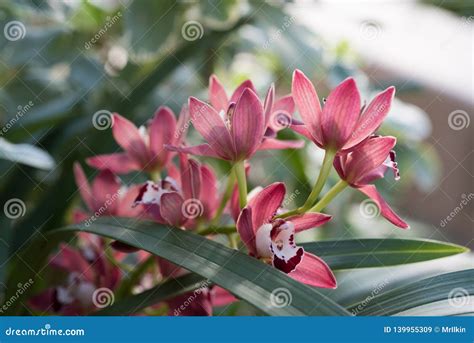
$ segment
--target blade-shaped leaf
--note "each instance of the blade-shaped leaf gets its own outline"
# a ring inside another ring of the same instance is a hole
[[[352,239],[348,240],[326,241],[306,243],[302,244],[306,251],[316,254],[325,260],[333,270],[373,267],[381,267],[425,261],[457,254],[469,251],[467,248],[449,243],[423,239]]]
[[[220,244],[193,233],[174,228],[162,226],[152,222],[139,222],[134,219],[108,217],[98,219],[89,225],[83,224],[78,224],[52,231],[59,232],[84,231],[115,239],[157,255],[206,278],[211,282],[217,284],[266,313],[270,315],[350,315],[346,310],[315,289],[302,284],[292,279],[278,270],[239,251],[228,248]],[[280,292],[286,294],[288,306],[276,306],[274,299]]]
[[[139,294],[128,297],[112,305],[94,313],[94,315],[131,315],[138,312],[143,309],[158,303],[164,300],[169,299],[195,289],[201,286],[205,280],[205,278],[196,274],[191,273],[178,278],[167,281]]]
[[[354,314],[367,316],[392,315],[417,307],[447,299],[450,300],[450,305],[455,307],[460,305],[464,302],[467,303],[474,294],[474,269],[470,269],[451,273],[448,273],[420,280],[377,295],[366,298],[363,302],[349,306],[349,310]],[[429,312],[424,315],[431,315]]]

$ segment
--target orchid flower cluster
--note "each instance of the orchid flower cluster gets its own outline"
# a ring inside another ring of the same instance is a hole
[[[374,134],[390,110],[395,91],[394,87],[390,87],[376,95],[367,106],[362,106],[359,92],[354,79],[348,78],[332,90],[322,106],[313,84],[300,70],[293,73],[292,93],[276,100],[274,85],[270,87],[264,98],[260,98],[251,80],[245,81],[229,96],[216,76],[210,76],[208,102],[191,97],[177,119],[170,108],[160,107],[146,127],[138,127],[118,114],[113,114],[112,134],[124,152],[91,157],[87,161],[88,165],[101,171],[90,186],[79,164],[75,164],[74,171],[79,191],[87,209],[74,211],[74,221],[79,222],[100,211],[101,215],[122,216],[150,220],[213,238],[225,225],[231,248],[246,249],[249,255],[270,265],[296,280],[314,287],[336,288],[336,278],[327,264],[320,258],[307,252],[296,243],[295,235],[303,231],[321,226],[331,220],[331,216],[320,212],[346,187],[354,188],[366,195],[379,207],[381,215],[397,227],[408,228],[407,224],[393,211],[374,186],[374,180],[384,177],[387,170],[391,170],[397,180],[399,176],[394,150],[396,138]],[[253,156],[259,151],[277,149],[298,149],[304,146],[305,140],[279,140],[276,133],[283,129],[290,129],[307,139],[325,152],[320,173],[310,194],[302,206],[291,210],[283,208],[286,190],[283,182],[277,182],[248,192],[247,181]],[[74,252],[69,248],[61,253],[64,258],[72,258],[70,263],[59,263],[56,256],[54,265],[69,273],[69,288],[62,286],[40,296],[53,297],[55,309],[71,313],[72,304],[81,309],[90,308],[90,294],[92,287],[106,286],[113,289],[119,282],[119,273],[103,259],[93,268],[88,268],[104,243],[95,243],[89,254]],[[212,306],[221,305],[237,300],[220,287],[207,287],[199,296],[191,307],[179,312],[180,315],[208,315],[212,313]],[[220,190],[217,175],[211,166],[189,156],[204,156],[227,161],[231,172],[222,179],[227,178],[227,186]],[[143,184],[123,186],[117,176],[134,171],[145,172],[150,180]],[[179,275],[187,272],[162,258],[156,258],[163,278]],[[186,130],[190,122],[204,139],[202,144],[192,146],[187,144]],[[118,259],[138,249],[119,242],[111,242]],[[331,189],[320,196],[333,166],[340,179]],[[175,314],[183,298],[168,300],[170,314]],[[116,199],[104,209],[104,203],[117,193]],[[101,271],[110,270],[108,274],[99,272],[96,278],[91,275],[98,267]],[[141,251],[141,261],[152,257]],[[296,110],[300,113],[301,121],[293,117]],[[78,273],[86,268],[88,273]]]

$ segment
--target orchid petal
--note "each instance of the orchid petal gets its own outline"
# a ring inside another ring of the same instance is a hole
[[[252,222],[252,210],[249,206],[241,210],[241,212],[238,218],[236,226],[242,241],[245,244],[251,255],[256,256],[256,238]]]
[[[176,126],[175,143],[175,145],[180,145],[185,138],[189,127],[190,121],[190,115],[189,108],[187,104],[184,104],[181,109]]]
[[[212,289],[211,296],[212,304],[217,307],[229,305],[229,304],[234,302],[238,300],[238,299],[229,292],[221,287],[215,285]]]
[[[303,121],[317,142],[323,143],[323,139],[321,125],[322,111],[318,96],[314,87],[310,80],[299,70],[295,70],[293,74],[292,89],[293,98]]]
[[[205,143],[200,145],[194,146],[185,146],[181,147],[168,145],[165,145],[165,148],[171,151],[174,151],[183,153],[216,158],[221,158],[212,148],[209,144]]]
[[[165,106],[162,106],[156,112],[154,118],[153,118],[149,127],[150,145],[150,149],[153,154],[153,164],[157,164],[161,167],[165,165],[169,162],[171,155],[169,151],[164,148],[164,144],[174,144],[176,133],[176,119],[171,109]]]
[[[115,141],[132,157],[138,161],[142,164],[146,164],[148,161],[148,150],[146,145],[136,126],[130,121],[116,113],[114,113],[113,116],[114,120],[113,122],[112,131]]]
[[[252,208],[253,227],[255,232],[261,226],[265,223],[268,223],[275,214],[282,203],[286,192],[284,184],[280,182],[276,182],[266,187],[251,199],[249,201],[247,206]]]
[[[89,210],[93,210],[94,206],[93,205],[93,199],[92,190],[85,174],[79,163],[75,162],[77,163],[74,163],[74,173],[75,181],[82,199],[88,208]]]
[[[379,207],[381,215],[394,225],[399,227],[405,229],[409,228],[409,225],[404,221],[392,210],[388,204],[378,192],[374,185],[367,185],[360,187],[356,188],[363,193],[375,202],[375,204]]]
[[[191,97],[189,100],[189,104],[190,114],[194,125],[197,131],[205,138],[216,154],[225,159],[232,159],[235,155],[234,147],[232,138],[223,120],[215,110],[207,104],[195,98]]]
[[[273,131],[277,132],[283,129],[288,127],[292,124],[293,120],[293,114],[295,110],[295,104],[292,95],[288,95],[281,98],[277,101],[273,105],[269,120],[268,120],[267,124]]]
[[[356,124],[351,137],[348,142],[344,145],[343,149],[346,150],[355,146],[372,134],[381,124],[389,112],[395,93],[395,87],[390,87],[377,95],[370,103],[361,115]]]
[[[337,283],[335,277],[333,273],[329,267],[323,260],[316,256],[309,253],[305,252],[302,261],[298,265],[294,271],[289,274],[289,276],[296,280],[311,286],[325,288],[337,288]]]
[[[360,102],[360,95],[354,80],[353,78],[348,78],[339,85],[329,94],[322,113],[322,122],[323,136],[325,139],[325,144],[335,145],[335,148],[339,149],[344,146],[353,131],[359,117],[361,105]]]
[[[250,89],[251,90],[256,94],[257,94],[256,90],[251,80],[246,80],[240,84],[236,89],[232,95],[230,100],[229,103],[237,103],[238,100],[241,96],[246,88]]]
[[[318,147],[322,147],[322,142],[316,139],[311,133],[305,125],[295,124],[294,123],[290,125],[290,128],[297,133],[304,136],[305,137],[315,143]]]
[[[396,143],[396,138],[389,136],[385,137],[372,137],[356,150],[352,152],[345,165],[346,181],[352,184],[360,184],[360,181],[369,173],[384,163]]]
[[[214,109],[219,112],[222,111],[227,111],[229,101],[226,92],[224,88],[218,79],[216,75],[212,74],[209,80],[209,100]]]
[[[181,185],[183,193],[184,199],[198,199],[200,194],[201,188],[201,177],[200,164],[196,161],[192,159],[188,160],[186,154],[180,154]]]
[[[99,170],[108,169],[117,174],[125,174],[129,172],[141,169],[140,165],[135,159],[131,158],[128,153],[115,153],[111,154],[107,154],[94,156],[87,159],[86,161],[88,165]]]
[[[170,225],[179,227],[187,220],[183,215],[183,209],[184,199],[176,192],[169,192],[171,193],[166,193],[161,196],[161,200],[160,211],[161,215]]]
[[[92,192],[93,196],[94,210],[97,211],[102,208],[104,209],[103,214],[115,214],[117,206],[118,198],[120,194],[120,180],[109,170],[102,170],[92,183]]]
[[[264,125],[264,114],[262,105],[258,97],[254,92],[247,88],[243,92],[237,103],[231,119],[232,121],[232,131],[237,157],[243,159],[249,158],[256,150],[262,140],[265,128]]]
[[[332,216],[320,213],[309,212],[304,214],[290,217],[286,218],[286,221],[292,222],[296,233],[316,227],[323,225],[329,221],[332,217]]]
[[[134,206],[134,202],[140,193],[141,187],[140,185],[133,185],[126,190],[120,200],[117,207],[117,215],[124,217],[140,217],[144,215],[143,208]]]
[[[219,204],[217,182],[217,178],[214,172],[210,167],[206,165],[202,165],[200,170],[201,172],[201,191],[200,198],[204,208],[203,216],[209,220],[213,218]]]
[[[273,82],[269,89],[265,98],[264,105],[264,110],[265,116],[264,114],[265,122],[265,129],[269,126],[273,109],[275,91],[274,86]]]

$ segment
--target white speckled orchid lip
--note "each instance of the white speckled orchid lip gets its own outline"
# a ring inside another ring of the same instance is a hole
[[[273,266],[283,271],[289,273],[296,269],[297,265],[301,262],[304,253],[304,249],[296,246],[294,239],[295,229],[293,223],[287,221],[283,221],[275,226],[274,224],[271,234],[271,249],[273,256]]]
[[[134,202],[133,206],[136,206],[140,204],[152,204],[161,205],[161,197],[165,194],[173,192],[179,192],[179,188],[177,183],[173,178],[167,177],[163,180],[161,180],[159,184],[157,184],[151,181],[147,181],[140,189],[137,197]]]

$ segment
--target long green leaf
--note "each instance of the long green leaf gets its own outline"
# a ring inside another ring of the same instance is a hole
[[[222,287],[266,313],[270,315],[350,315],[346,310],[315,289],[299,283],[276,269],[241,252],[226,247],[220,244],[190,232],[164,226],[151,222],[139,222],[133,219],[125,218],[110,218],[100,218],[88,226],[81,224],[73,225],[52,231],[58,233],[65,232],[84,231],[115,239],[157,255],[204,277],[209,281]],[[287,306],[280,307],[272,305],[272,298],[277,294],[285,293],[289,300]]]
[[[449,243],[431,240],[419,239],[353,239],[349,240],[326,241],[307,243],[302,244],[306,251],[316,254],[325,260],[334,270],[372,267],[381,267],[425,261],[457,254],[469,251],[467,248]]]
[[[138,312],[143,309],[158,303],[162,301],[182,294],[200,287],[205,280],[205,278],[196,274],[192,273],[178,278],[167,281],[139,294],[122,299],[121,301],[94,313],[94,315],[131,315]]]
[[[466,302],[474,295],[474,269],[470,269],[451,273],[448,273],[420,280],[377,295],[370,295],[362,302],[353,305],[348,308],[352,313],[365,316],[392,315],[417,307],[447,299],[451,299],[453,306],[459,306],[459,303]],[[430,316],[430,313],[425,314]]]

